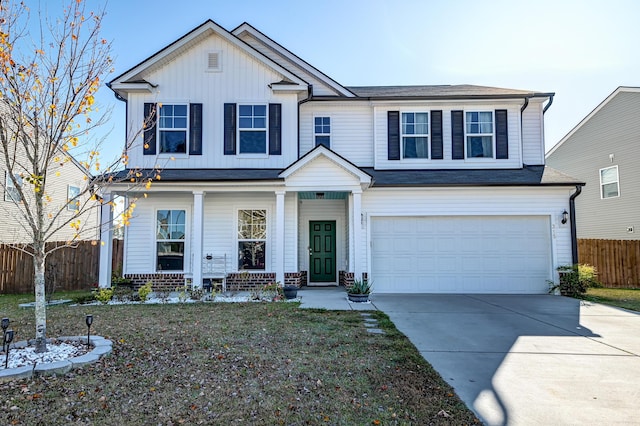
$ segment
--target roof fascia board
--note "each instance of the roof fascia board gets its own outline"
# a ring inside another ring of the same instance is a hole
[[[567,140],[572,136],[602,109],[614,98],[621,92],[636,93],[640,93],[640,87],[619,86],[606,98],[598,105],[584,118],[572,129],[557,143],[551,148],[545,156],[546,159],[551,155]]]
[[[436,101],[459,100],[516,100],[520,101],[525,98],[547,98],[555,94],[551,93],[536,93],[534,94],[512,94],[508,95],[504,94],[488,95],[444,95],[422,96],[385,96],[345,98],[326,96],[314,96],[308,101],[346,101],[344,100],[355,101],[386,102],[391,101]]]
[[[213,21],[209,19],[177,40],[168,45],[138,64],[112,80],[109,85],[124,83],[129,79],[155,64],[168,55],[180,49],[207,31],[212,31],[220,36],[230,43],[284,76],[296,84],[301,85],[308,86],[308,83],[262,54]]]
[[[363,171],[355,165],[322,145],[318,146],[293,163],[279,174],[280,177],[285,179],[317,158],[323,156],[333,162],[358,178],[362,184],[370,184],[372,180],[371,176],[367,173]]]
[[[237,37],[244,32],[250,33],[253,37],[269,47],[287,59],[293,62],[310,74],[322,81],[342,95],[348,97],[355,97],[355,94],[316,68],[293,53],[275,41],[248,23],[245,22],[230,32]]]

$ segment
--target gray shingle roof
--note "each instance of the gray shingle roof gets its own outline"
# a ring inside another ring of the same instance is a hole
[[[208,182],[231,181],[257,181],[272,180],[276,181],[283,180],[277,176],[282,171],[278,169],[165,169],[160,172],[161,181],[171,182],[202,181]],[[135,170],[142,174],[141,180],[146,180],[146,178],[156,176],[157,172],[151,169]],[[129,177],[130,170],[121,170],[114,174],[114,179],[118,180],[125,179]]]
[[[545,97],[550,95],[550,93],[522,90],[470,85],[421,85],[417,86],[366,86],[346,87],[359,97],[375,98],[396,97],[442,98],[447,98],[494,97],[509,97],[538,96]]]

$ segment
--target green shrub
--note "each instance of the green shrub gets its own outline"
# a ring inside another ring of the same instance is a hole
[[[75,295],[72,299],[74,303],[79,304],[81,304],[90,303],[96,300],[96,295],[93,291],[89,293],[84,293]]]
[[[107,304],[112,299],[113,295],[113,289],[111,288],[101,288],[96,292],[95,297],[95,299],[104,304]]]
[[[354,282],[347,289],[348,293],[353,294],[370,294],[371,290],[371,286],[367,280],[354,279]]]
[[[149,295],[152,291],[152,282],[147,280],[146,284],[145,284],[138,289],[138,295],[142,303],[146,302],[147,299]]]
[[[559,283],[549,282],[550,287],[549,292],[554,293],[557,289],[561,295],[578,298],[584,295],[589,287],[600,287],[601,285],[597,279],[597,272],[595,267],[585,264],[577,264],[573,265],[567,265],[558,267],[559,277]]]

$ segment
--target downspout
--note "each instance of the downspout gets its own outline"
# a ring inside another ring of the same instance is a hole
[[[523,105],[522,106],[520,110],[520,152],[519,154],[522,159],[523,157],[524,146],[523,129],[523,114],[524,110],[528,107],[529,103],[530,96],[525,96]]]
[[[576,190],[570,197],[569,202],[570,224],[571,237],[572,253],[572,264],[577,264],[579,260],[578,257],[578,251],[577,234],[575,220],[575,199],[581,194],[582,190],[582,185],[576,185]]]
[[[313,84],[308,84],[307,90],[307,94],[306,98],[298,102],[297,110],[297,159],[301,158],[300,157],[300,108],[302,104],[310,101],[313,96]]]
[[[545,106],[543,110],[543,115],[549,109],[553,102],[554,96],[555,95],[551,94],[549,96],[549,101],[546,106]]]

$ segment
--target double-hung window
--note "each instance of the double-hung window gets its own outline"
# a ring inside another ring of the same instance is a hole
[[[493,111],[487,111],[485,112],[466,112],[466,158],[494,158],[494,136]]]
[[[158,123],[159,135],[159,147],[160,153],[183,154],[187,153],[188,107],[186,104],[162,104],[159,109],[159,119]]]
[[[237,235],[238,241],[238,269],[265,270],[266,256],[267,213],[266,210],[258,210],[239,210],[238,215],[238,231]]]
[[[22,201],[20,194],[13,181],[10,176],[9,172],[5,172],[5,195],[4,197],[5,201],[11,201],[17,203]],[[22,177],[18,174],[14,174],[14,178],[18,186],[22,187]]]
[[[158,271],[179,271],[184,270],[185,234],[186,226],[186,210],[158,210],[156,220],[156,246],[157,256],[156,265]]]
[[[267,154],[267,105],[239,105],[238,112],[239,154]]]
[[[80,202],[79,200],[80,188],[75,186],[69,185],[67,193],[67,210],[72,211],[79,210],[79,206]]]
[[[331,128],[330,117],[314,117],[314,124],[315,146],[323,145],[328,148],[330,148],[330,138]]]
[[[402,139],[402,158],[428,158],[429,146],[429,135],[428,112],[403,112],[402,115],[401,135]]]
[[[600,169],[600,176],[601,198],[603,199],[608,198],[619,197],[619,182],[618,165],[606,168]]]

